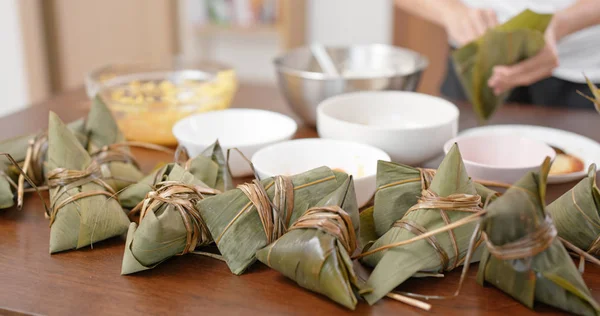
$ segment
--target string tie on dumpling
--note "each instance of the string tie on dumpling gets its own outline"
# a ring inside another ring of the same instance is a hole
[[[294,187],[290,177],[286,176],[275,176],[273,179],[274,192],[273,201],[270,200],[266,190],[258,180],[253,180],[253,182],[240,185],[238,188],[246,195],[250,202],[256,209],[261,221],[267,240],[269,244],[276,240],[287,232],[290,222],[294,206]]]
[[[138,213],[140,214],[139,223],[150,212],[158,210],[162,204],[167,204],[173,206],[180,214],[187,232],[185,247],[179,255],[183,255],[188,253],[194,251],[196,247],[210,244],[212,240],[209,230],[196,207],[197,202],[205,198],[205,195],[214,195],[220,193],[218,190],[201,186],[183,183],[176,181],[165,181],[155,184],[154,190],[148,193],[145,199],[138,204],[129,214],[130,217]]]
[[[105,181],[101,179],[99,165],[93,160],[85,170],[70,170],[66,168],[57,168],[49,172],[47,182],[50,189],[59,188],[54,194],[53,201],[47,214],[50,220],[50,226],[52,225],[56,217],[57,212],[63,207],[80,199],[92,196],[104,196],[116,199],[116,192]],[[99,186],[99,189],[80,192],[71,195],[67,192],[71,190],[89,183],[93,183]],[[61,199],[64,194],[66,197]]]

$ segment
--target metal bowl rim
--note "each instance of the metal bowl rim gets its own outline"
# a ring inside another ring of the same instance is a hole
[[[400,77],[404,77],[418,74],[424,71],[429,65],[429,59],[425,56],[413,50],[401,47],[383,44],[366,44],[368,45],[338,46],[326,46],[326,48],[342,49],[342,48],[375,47],[379,47],[394,51],[401,51],[410,53],[416,55],[416,66],[414,71],[405,73],[397,72],[387,75],[364,77],[357,77],[331,76],[321,72],[317,72],[301,70],[283,65],[283,59],[290,54],[308,48],[306,45],[289,51],[274,58],[273,62],[276,68],[279,73],[290,74],[300,78],[318,80],[343,80],[348,81],[361,80],[380,79]]]

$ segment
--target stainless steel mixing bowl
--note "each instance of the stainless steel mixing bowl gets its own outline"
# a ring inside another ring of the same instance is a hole
[[[362,45],[346,47],[325,47],[339,73],[339,77],[324,74],[308,46],[292,50],[274,60],[278,78],[279,87],[293,110],[308,124],[314,126],[316,122],[316,108],[322,100],[339,94],[356,91],[379,90],[395,90],[414,91],[417,87],[422,73],[428,64],[427,58],[411,50],[380,44],[373,45]]]

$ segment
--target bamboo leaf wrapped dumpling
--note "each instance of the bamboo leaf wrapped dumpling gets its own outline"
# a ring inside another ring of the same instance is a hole
[[[23,169],[34,183],[39,186],[44,185],[46,180],[44,164],[46,163],[48,143],[47,131],[21,136],[20,136],[0,142],[0,152],[9,154],[21,165]],[[19,184],[24,190],[25,180],[9,161],[0,157],[0,209],[10,207],[14,205],[14,193],[18,190]],[[82,145],[87,142],[87,137],[85,134],[85,121],[82,119],[69,123],[67,126],[76,136]],[[22,203],[22,193],[18,198],[20,203]]]
[[[364,296],[369,304],[373,304],[385,296],[410,277],[422,272],[431,272],[435,273],[451,270],[463,264],[469,247],[469,242],[475,227],[475,223],[470,223],[456,228],[446,233],[440,234],[398,247],[384,248],[447,225],[482,211],[481,206],[481,198],[478,194],[472,181],[467,174],[457,145],[455,143],[442,162],[428,189],[415,205],[400,219],[396,221],[388,231],[363,252],[361,261],[374,269],[367,282],[367,286],[374,290]]]
[[[116,199],[114,190],[101,180],[100,173],[97,165],[85,150],[74,135],[62,122],[55,113],[51,112],[49,119],[49,142],[47,163],[48,167],[48,183],[50,190],[50,253],[82,248],[96,242],[120,235],[125,233],[129,224],[129,220]]]
[[[222,192],[227,191],[234,188],[232,177],[223,151],[218,140],[205,149],[196,157],[187,160],[184,165],[185,169],[210,187],[218,190]]]
[[[409,208],[416,204],[423,190],[427,190],[431,184],[433,178],[436,174],[436,170],[418,168],[396,163],[383,161],[378,161],[377,174],[376,180],[377,188],[373,212],[373,219],[376,233],[378,237],[382,236],[397,220],[401,219]],[[498,194],[497,192],[477,183],[473,183],[477,192],[485,202],[488,198],[495,198]]]
[[[204,150],[201,154],[194,158],[188,160],[182,164],[181,170],[185,170],[194,176],[194,178],[202,183],[202,186],[215,189],[220,192],[232,189],[233,185],[233,181],[222,150],[217,140],[216,142]],[[166,177],[176,179],[169,175],[169,170],[173,169],[175,163],[171,163],[166,167],[160,168],[145,177],[137,183],[130,186],[119,193],[119,199],[123,207],[128,208],[133,208],[144,199],[149,192],[153,190],[154,184],[164,180]]]
[[[351,256],[357,245],[356,237],[359,229],[359,213],[352,178],[348,177],[337,189],[301,215],[284,235],[268,246],[258,251],[256,255],[261,262],[278,271],[294,281],[299,285],[310,290],[327,296],[338,303],[350,309],[354,310],[357,303],[355,292],[358,288],[357,278],[353,270]]]
[[[120,130],[112,114],[99,95],[93,99],[91,109],[87,119],[85,128],[88,136],[87,150],[101,167],[102,175],[106,182],[117,191],[139,181],[144,175],[140,170],[129,150],[126,146],[117,146],[127,141]]]
[[[595,256],[600,256],[600,191],[596,183],[596,165],[592,164],[589,169],[588,176],[582,180],[570,190],[549,205],[547,209],[553,220],[559,236],[581,249],[582,249]]]
[[[477,281],[481,284],[488,283],[498,288],[533,310],[535,301],[550,305],[571,313],[585,315],[600,315],[600,307],[593,298],[575,265],[561,242],[556,236],[556,230],[551,218],[546,212],[544,205],[547,176],[550,164],[547,158],[539,173],[529,172],[512,187],[487,208],[487,213],[482,221],[482,229],[486,238],[486,244],[479,267]]]
[[[219,250],[233,273],[238,275],[244,272],[250,265],[256,261],[256,251],[260,250],[281,236],[291,224],[309,208],[313,206],[325,196],[333,191],[348,177],[345,173],[335,172],[326,167],[322,167],[289,177],[279,176],[263,180],[259,185],[257,181],[200,201],[197,206],[211,233]]]
[[[153,189],[131,213],[140,213],[139,226],[134,222],[130,224],[128,232],[121,274],[129,274],[153,268],[165,260],[173,256],[186,254],[193,251],[198,247],[205,246],[213,241],[204,222],[196,208],[196,203],[206,197],[217,193],[218,191],[207,186],[177,164],[169,164],[159,181],[152,185]]]
[[[11,180],[7,174],[6,176],[3,172],[1,173],[0,174],[0,209],[11,208],[14,204],[14,198],[11,185]]]

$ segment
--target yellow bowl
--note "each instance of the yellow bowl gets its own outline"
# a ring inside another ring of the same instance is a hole
[[[192,114],[229,108],[237,88],[237,81],[235,73],[231,68],[220,66],[205,67],[205,69],[176,69],[154,66],[145,68],[138,63],[127,68],[123,65],[106,67],[93,73],[87,78],[86,85],[90,97],[99,94],[107,104],[113,113],[121,130],[125,135],[127,139],[164,145],[173,145],[178,142],[172,134],[172,128],[175,123],[183,118]]]

